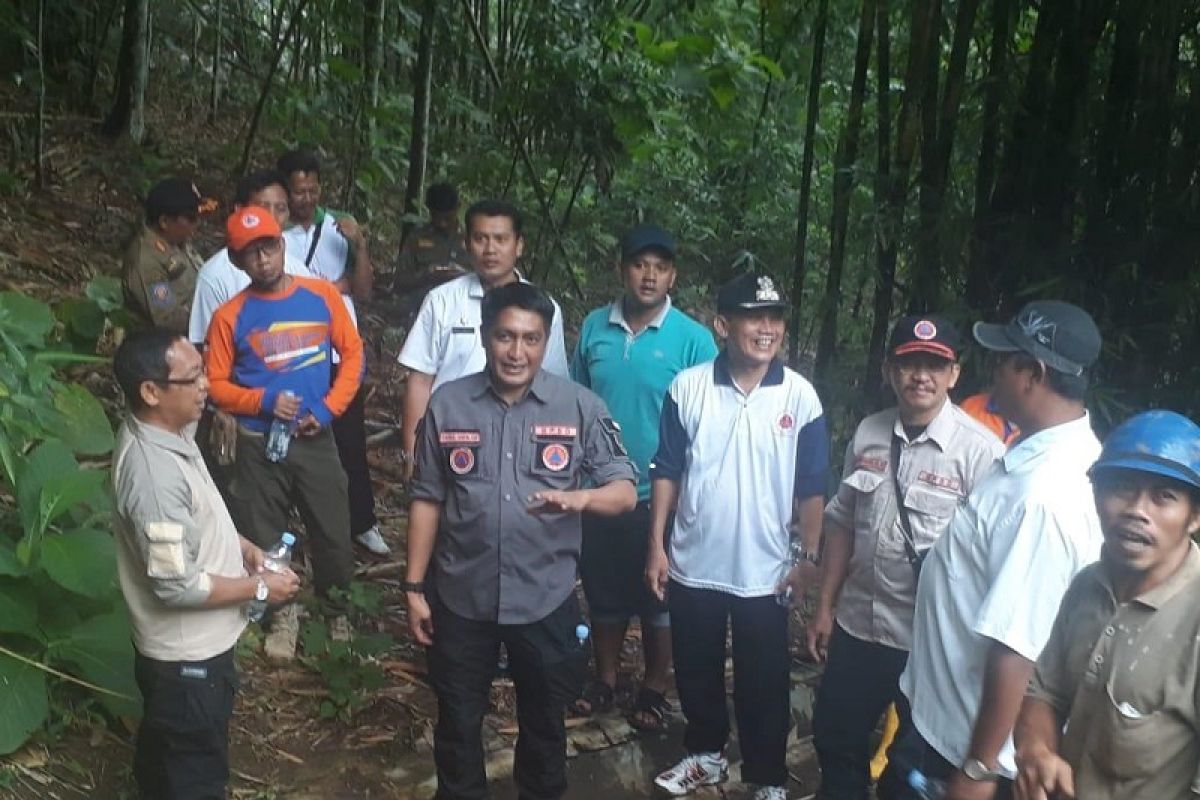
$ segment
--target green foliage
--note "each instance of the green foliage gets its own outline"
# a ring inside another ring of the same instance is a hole
[[[137,714],[129,625],[117,582],[114,542],[103,526],[110,508],[106,470],[80,459],[107,455],[114,445],[112,428],[99,401],[80,385],[64,382],[55,369],[61,365],[96,361],[94,357],[72,352],[70,315],[97,315],[104,320],[105,285],[89,286],[89,300],[76,302],[69,313],[57,319],[50,308],[34,299],[10,293],[0,293],[0,481],[9,500],[0,504],[0,753],[10,753],[47,722],[52,711],[93,696],[112,714]]]
[[[388,635],[354,632],[349,641],[336,641],[331,638],[327,624],[322,619],[311,619],[304,624],[301,633],[301,641],[304,654],[303,663],[321,676],[329,695],[319,703],[319,713],[324,719],[336,718],[348,723],[357,711],[369,704],[372,693],[386,686],[387,678],[375,658],[391,648],[395,642]]]

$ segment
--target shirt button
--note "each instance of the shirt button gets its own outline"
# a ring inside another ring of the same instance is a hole
[[[511,502],[511,494],[505,494],[503,499],[507,502]]]
[[[506,452],[506,457],[509,461],[513,459],[513,454],[510,450],[510,452]]]
[[[1106,636],[1113,636],[1115,633],[1115,628],[1111,625],[1105,628],[1104,632]]]
[[[1102,655],[1097,654],[1093,659],[1094,663],[1098,666],[1103,663],[1104,659]]]

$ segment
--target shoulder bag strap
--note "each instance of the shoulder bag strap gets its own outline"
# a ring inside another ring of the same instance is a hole
[[[901,525],[906,553],[910,563],[916,565],[921,558],[916,548],[911,526],[898,475],[899,463],[902,443],[900,437],[893,432],[891,443],[891,470],[898,515]]]

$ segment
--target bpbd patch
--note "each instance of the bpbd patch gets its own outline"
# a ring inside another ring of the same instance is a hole
[[[554,472],[559,472],[565,469],[569,466],[571,458],[570,450],[565,445],[558,443],[551,443],[543,446],[541,450],[541,460],[543,465],[548,469]]]

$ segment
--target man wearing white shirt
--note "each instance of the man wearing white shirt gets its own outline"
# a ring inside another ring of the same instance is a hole
[[[433,391],[446,382],[482,371],[485,365],[485,355],[480,336],[482,298],[488,290],[523,279],[515,267],[524,250],[523,217],[517,207],[503,201],[484,200],[471,205],[466,214],[467,248],[471,256],[474,272],[452,280],[430,291],[423,302],[398,358],[399,363],[410,370],[404,397],[401,436],[406,481],[412,476],[412,457],[418,422],[423,418]],[[561,308],[554,302],[555,311],[543,366],[546,371],[569,378],[564,339]]]
[[[1102,539],[1087,471],[1101,450],[1083,403],[1088,371],[1099,355],[1102,339],[1091,317],[1077,306],[1055,301],[1033,301],[1006,325],[976,324],[973,331],[977,342],[996,353],[993,396],[1001,413],[1020,427],[1022,435],[994,470],[977,485],[925,560],[918,588],[912,650],[900,686],[911,705],[914,734],[893,753],[899,766],[919,769],[928,776],[947,780],[947,800],[983,800],[1010,796],[1015,769],[1011,733],[1035,663],[1050,634],[1063,594],[1078,571],[1098,558]]]
[[[213,315],[218,308],[251,283],[248,275],[233,264],[229,257],[227,248],[222,248],[205,262],[199,273],[192,301],[188,332],[188,339],[198,347],[202,347]],[[282,230],[287,227],[289,220],[288,196],[282,176],[276,170],[257,170],[240,179],[235,188],[235,208],[253,205],[268,209]],[[285,251],[285,272],[303,277],[315,277],[292,253]]]
[[[290,150],[280,156],[276,164],[287,189],[292,225],[282,228],[287,251],[299,259],[315,276],[332,282],[338,289],[356,327],[358,323],[355,301],[365,302],[370,299],[373,287],[373,272],[365,234],[353,216],[321,206],[321,163],[316,153],[308,150]],[[333,421],[332,426],[341,463],[347,476],[350,507],[350,528],[355,541],[376,556],[387,556],[391,551],[380,534],[366,453],[365,424],[366,383],[364,379],[357,395],[345,412]],[[335,355],[335,379],[338,362]]]

